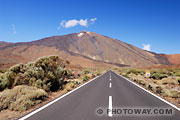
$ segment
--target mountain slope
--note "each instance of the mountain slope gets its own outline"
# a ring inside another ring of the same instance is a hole
[[[167,58],[168,61],[172,64],[176,65],[180,65],[180,54],[173,54],[167,55],[163,54],[162,56],[166,58]]]
[[[71,60],[69,61],[73,63],[73,64],[82,66],[83,67],[91,67],[91,65],[86,65],[92,63],[96,66],[96,64],[101,64],[101,66],[111,65],[116,66],[127,66],[125,65],[132,66],[144,66],[156,64],[169,64],[168,60],[164,57],[158,54],[146,51],[145,51],[134,46],[115,39],[92,32],[89,32],[83,31],[79,33],[75,33],[61,36],[55,36],[46,38],[31,42],[10,44],[0,48],[0,61],[2,64],[1,60],[1,56],[7,55],[12,56],[12,55],[16,55],[20,57],[26,61],[31,61],[35,60],[35,58],[43,56],[52,55],[58,55],[65,59]],[[85,61],[87,62],[82,62]]]

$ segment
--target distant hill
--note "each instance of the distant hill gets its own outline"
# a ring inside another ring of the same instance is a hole
[[[1,41],[0,42],[0,47],[4,47],[8,45],[12,44],[12,43]]]
[[[167,58],[168,61],[172,64],[176,65],[180,65],[180,54],[171,54],[167,55],[163,54],[162,56],[166,58]]]
[[[13,64],[21,62],[26,62],[33,61],[39,57],[51,55],[58,55],[64,59],[66,59],[70,61],[72,65],[84,67],[97,68],[105,67],[128,66],[150,66],[154,64],[167,64],[165,65],[171,64],[166,57],[162,56],[162,55],[146,51],[138,48],[134,46],[123,42],[119,40],[113,39],[109,37],[92,32],[83,31],[79,33],[74,33],[66,35],[60,36],[54,36],[37,40],[32,42],[14,43],[3,45],[0,49],[0,66],[7,64]]]

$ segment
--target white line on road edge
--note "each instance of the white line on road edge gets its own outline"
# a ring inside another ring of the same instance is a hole
[[[56,102],[68,95],[72,93],[78,89],[93,81],[97,78],[105,74],[105,73],[101,75],[100,75],[85,83],[76,88],[69,92],[63,95],[48,103],[34,111],[30,113],[19,119],[20,120],[24,120],[35,114],[40,111],[51,105]]]
[[[135,85],[145,91],[157,98],[169,105],[178,110],[179,112],[180,110],[180,108],[179,108],[171,103],[160,97],[153,93],[149,91],[137,84],[126,78],[125,77],[118,74],[114,72],[116,74],[121,77],[125,79],[131,83]]]
[[[110,89],[112,86],[111,82],[109,85]]]
[[[111,117],[112,117],[112,96],[109,96],[109,110],[111,111],[108,112],[108,116]]]

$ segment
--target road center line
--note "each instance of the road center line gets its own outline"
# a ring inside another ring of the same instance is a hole
[[[111,79],[111,71],[110,73],[110,81]]]
[[[111,82],[109,85],[110,89],[112,86]]]
[[[112,117],[112,96],[109,96],[109,110],[111,111],[108,112],[108,116],[111,117]]]

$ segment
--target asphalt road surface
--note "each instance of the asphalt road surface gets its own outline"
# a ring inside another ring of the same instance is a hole
[[[127,80],[111,71],[106,72],[106,73],[95,79],[66,96],[52,104],[36,113],[28,116],[27,120],[180,120],[180,111],[171,106],[163,101],[152,95],[138,87]],[[141,112],[137,113],[134,112],[141,109]]]

